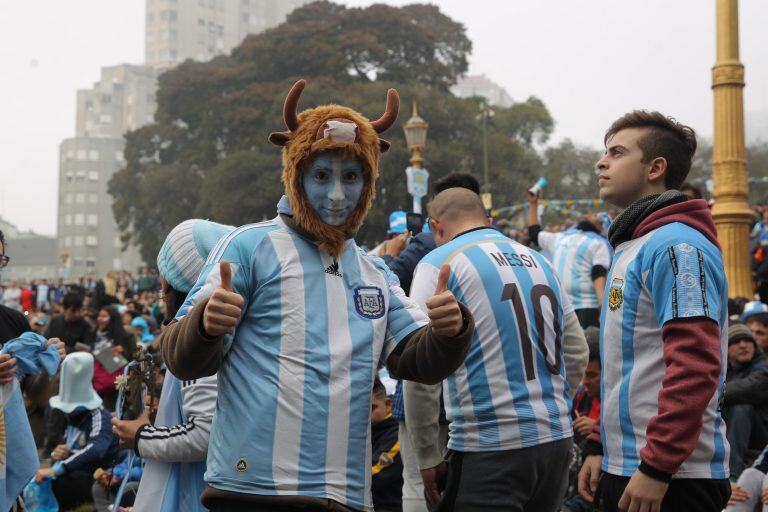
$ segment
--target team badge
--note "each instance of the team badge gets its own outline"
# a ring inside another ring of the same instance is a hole
[[[622,306],[623,302],[623,293],[624,279],[620,278],[613,278],[609,291],[609,307],[611,311],[616,311]]]
[[[241,473],[247,471],[248,467],[247,461],[244,459],[239,459],[236,464],[236,470]]]
[[[368,319],[376,319],[380,318],[384,315],[385,309],[384,297],[381,289],[373,286],[357,287],[354,290],[354,300],[357,313],[361,316]]]

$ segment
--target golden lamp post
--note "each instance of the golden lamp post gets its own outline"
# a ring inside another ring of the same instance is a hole
[[[404,124],[404,129],[407,146],[412,155],[409,161],[411,165],[406,171],[408,192],[413,196],[413,212],[420,214],[422,213],[421,199],[427,194],[429,173],[423,166],[424,161],[420,153],[425,149],[428,126],[430,125],[418,114],[416,102],[414,100],[412,117]]]
[[[712,85],[714,97],[713,194],[715,201],[712,211],[723,253],[725,270],[729,288],[729,296],[752,298],[754,291],[751,276],[749,249],[749,226],[754,217],[747,203],[748,186],[746,168],[743,106],[744,68],[739,59],[738,0],[716,0],[717,10],[717,60],[712,70]]]

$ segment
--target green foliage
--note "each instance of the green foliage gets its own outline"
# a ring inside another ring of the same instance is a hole
[[[285,95],[297,77],[309,80],[298,109],[334,102],[350,106],[372,119],[382,115],[387,89],[395,86],[403,101],[398,123],[383,136],[392,142],[392,149],[381,158],[377,198],[357,241],[372,243],[385,236],[388,214],[395,209],[411,210],[404,173],[409,157],[401,127],[411,115],[411,102],[417,101],[420,114],[431,124],[424,156],[433,181],[452,171],[470,172],[483,179],[483,138],[481,104],[477,99],[457,99],[447,89],[466,68],[471,45],[462,25],[443,15],[436,6],[416,4],[398,8],[382,5],[354,9],[327,2],[314,2],[292,13],[285,24],[261,34],[250,36],[230,54],[202,63],[188,61],[160,76],[155,123],[126,135],[126,166],[113,177],[109,189],[114,198],[114,210],[124,241],[138,242],[145,260],[153,262],[163,240],[172,227],[186,218],[197,217],[237,225],[273,217],[282,188],[280,150],[266,142],[270,131],[283,130],[282,107]],[[553,120],[542,102],[532,97],[507,109],[497,107],[487,126],[490,182],[496,206],[522,200],[521,189],[542,173],[542,160],[532,145],[544,143],[553,129]]]

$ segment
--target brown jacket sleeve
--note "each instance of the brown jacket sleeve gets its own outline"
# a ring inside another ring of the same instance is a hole
[[[223,357],[223,336],[212,338],[205,336],[202,326],[203,313],[209,299],[206,299],[194,307],[186,316],[179,321],[169,324],[160,335],[160,347],[164,361],[173,375],[182,380],[190,380],[213,375],[217,372],[222,363]]]
[[[428,325],[416,330],[403,341],[387,359],[387,369],[394,378],[404,379],[426,384],[437,384],[450,375],[462,364],[469,350],[474,331],[474,320],[472,314],[463,304],[459,303],[465,322],[463,331],[455,337],[450,338],[434,334]]]

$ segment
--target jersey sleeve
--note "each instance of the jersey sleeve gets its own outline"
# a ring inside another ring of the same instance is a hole
[[[608,243],[601,240],[595,240],[595,246],[592,252],[591,257],[590,267],[601,266],[606,269],[610,269],[611,259],[611,254]]]
[[[715,262],[711,261],[704,250],[688,242],[683,242],[660,248],[655,252],[650,270],[646,278],[646,284],[653,298],[653,303],[659,327],[674,319],[702,317],[709,318],[719,323],[719,313],[722,307],[720,295],[718,291],[718,279],[722,279],[717,272]]]
[[[383,269],[387,280],[389,299],[389,308],[387,312],[387,324],[384,347],[381,362],[384,363],[398,344],[416,330],[428,323],[428,319],[426,315],[416,304],[413,300],[406,296],[399,284],[398,278],[388,269]]]
[[[541,231],[538,236],[538,244],[541,249],[546,252],[550,254],[554,251],[555,246],[562,236],[562,233],[553,233]]]

